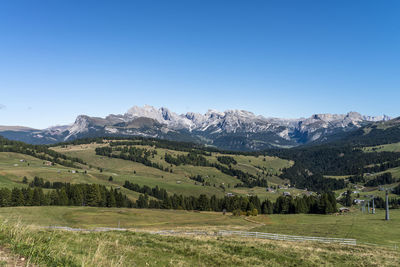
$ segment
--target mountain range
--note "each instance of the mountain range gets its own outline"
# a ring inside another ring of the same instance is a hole
[[[51,127],[42,130],[15,126],[0,126],[0,135],[10,139],[35,144],[48,144],[73,140],[80,138],[104,136],[138,136],[169,139],[170,140],[195,142],[217,147],[221,149],[238,150],[257,150],[269,148],[285,148],[312,143],[322,143],[333,139],[341,135],[371,124],[377,122],[388,121],[392,118],[385,115],[376,117],[362,115],[356,112],[350,112],[346,114],[315,114],[308,118],[288,119],[268,118],[243,110],[229,110],[222,112],[214,110],[210,110],[204,114],[189,112],[185,114],[177,114],[164,107],[158,108],[146,105],[142,107],[135,106],[131,108],[124,114],[115,115],[111,114],[104,118],[82,115],[78,116],[73,124],[69,125]]]

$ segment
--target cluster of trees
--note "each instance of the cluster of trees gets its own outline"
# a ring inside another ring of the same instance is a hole
[[[194,176],[189,176],[189,179],[193,180],[197,182],[198,182],[204,186],[211,186],[211,183],[210,182],[205,180],[201,175],[192,175]],[[225,190],[225,186],[221,184],[220,187]],[[213,186],[216,187],[215,183]]]
[[[374,203],[376,208],[386,208],[386,202],[384,198],[377,196],[375,197],[374,198]],[[389,198],[389,208],[392,209],[399,209],[400,207],[400,198]]]
[[[187,142],[182,142],[166,140],[162,139],[142,138],[139,137],[133,141],[116,141],[110,142],[110,146],[123,146],[121,145],[128,146],[138,145],[145,146],[153,146],[156,148],[160,148],[179,151],[186,152],[193,152],[204,155],[209,156],[211,155],[211,151],[217,151],[217,149],[212,148],[208,149],[204,146],[200,144],[193,143]]]
[[[61,189],[62,187],[66,187],[68,183],[58,182],[52,182],[46,181],[42,178],[35,176],[33,180],[29,183],[29,186],[32,188],[36,187],[50,189]],[[28,181],[26,177],[23,178],[23,183],[28,183]]]
[[[400,195],[400,184],[398,185],[393,189],[393,193],[399,195]]]
[[[162,189],[157,186],[153,188],[149,188],[151,187],[145,185],[143,186],[138,185],[140,184],[135,184],[128,181],[125,181],[123,187],[136,192],[140,193],[157,198],[158,199],[164,199],[168,197],[167,191],[164,189]]]
[[[160,170],[168,172],[172,172],[172,169],[167,167],[165,168],[160,164],[153,162],[149,159],[150,156],[154,157],[155,153],[156,155],[158,151],[154,150],[142,149],[134,147],[109,147],[99,147],[95,149],[96,155],[107,156],[107,157],[118,158],[132,161],[140,163],[150,167],[156,168]],[[117,154],[113,153],[113,151],[118,151],[121,153]]]
[[[352,192],[349,188],[346,192],[343,193],[344,197],[342,197],[339,201],[339,203],[345,206],[350,207],[352,206],[353,202],[352,195],[351,197]]]
[[[67,206],[85,206],[108,207],[135,207],[135,203],[130,200],[124,195],[116,189],[107,189],[105,186],[96,184],[72,184],[66,183],[60,188],[44,193],[42,187],[26,188],[14,188],[11,190],[4,188],[0,189],[0,206],[44,206],[48,205]]]
[[[301,164],[295,164],[291,168],[283,169],[283,173],[280,176],[281,178],[290,180],[291,184],[292,185],[297,188],[303,188],[307,189],[311,191],[322,192],[332,191],[344,188],[346,187],[346,182],[342,179],[326,178],[321,174],[317,173],[315,174],[301,166]]]
[[[400,160],[396,159],[394,159],[392,160],[387,162],[383,162],[370,167],[366,167],[364,168],[364,172],[368,172],[373,173],[385,171],[391,168],[399,167],[400,165]]]
[[[274,204],[273,209],[273,213],[284,214],[304,213],[319,214],[328,214],[333,213],[337,211],[336,204],[337,204],[336,199],[334,193],[323,193],[319,196],[308,196],[298,197],[294,198],[290,196],[280,196]]]
[[[388,172],[377,176],[374,178],[370,180],[365,183],[365,186],[369,186],[369,187],[382,185],[395,183],[398,180],[392,177],[392,173]]]
[[[369,180],[366,180],[366,179],[363,173],[362,173],[358,175],[351,176],[349,179],[349,182],[354,183],[362,183],[366,186],[370,187],[388,184],[391,184],[397,182],[398,180],[392,176],[392,173],[388,172],[377,176],[376,177]]]
[[[309,213],[324,214],[336,212],[336,199],[333,193],[324,193],[319,196],[306,196],[294,198],[290,196],[280,196],[274,204],[268,200],[261,202],[257,196],[251,196],[247,197],[241,196],[226,196],[223,198],[218,198],[214,195],[210,197],[203,194],[198,197],[178,195],[176,194],[169,196],[166,191],[155,187],[157,188],[147,189],[147,193],[141,195],[136,203],[136,207],[141,208],[170,209],[196,210],[205,211],[233,211],[252,212],[255,208],[259,214],[270,214],[275,213],[279,214],[302,213]],[[145,189],[136,184],[132,184],[126,180],[124,187],[134,191],[142,193]],[[157,199],[149,199],[149,196],[151,196]],[[154,193],[156,192],[163,192],[161,193]]]
[[[205,179],[200,175],[192,175],[194,176],[189,176],[190,179],[198,182],[203,183],[205,182]]]
[[[217,159],[220,163],[228,165],[232,164],[235,165],[237,164],[237,162],[233,157],[227,156],[218,156]]]
[[[42,145],[33,145],[27,144],[22,142],[9,140],[0,136],[0,152],[12,152],[24,154],[32,156],[38,158],[42,160],[48,161],[68,167],[79,168],[75,163],[78,163],[86,165],[86,162],[79,158],[66,156],[65,154],[62,154],[50,149],[46,146]]]
[[[184,155],[177,155],[175,158],[173,155],[166,153],[165,154],[164,158],[166,162],[177,166],[182,165],[204,166],[211,166],[212,164],[202,155],[198,154],[194,152],[189,152],[188,154]]]
[[[357,183],[365,183],[365,181],[364,174],[362,173],[360,174],[351,176],[350,178],[349,176],[349,182],[356,184]]]

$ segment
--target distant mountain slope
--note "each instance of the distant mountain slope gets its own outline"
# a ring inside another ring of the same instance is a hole
[[[330,141],[325,143],[338,146],[345,145],[355,147],[359,147],[374,146],[395,143],[400,142],[400,117],[391,120],[375,122],[368,124],[353,131],[343,132],[330,136]],[[321,140],[317,140],[317,141],[309,143],[311,145],[319,144]]]
[[[44,130],[24,129],[14,129],[0,130],[0,134],[10,139],[19,140],[31,143],[41,144],[72,140],[85,137],[108,136],[139,136],[170,139],[171,140],[196,142],[214,146],[224,149],[237,150],[260,150],[270,148],[280,148],[291,147],[314,142],[325,142],[343,133],[350,132],[374,122],[386,121],[391,118],[384,116],[376,117],[364,116],[355,112],[344,114],[315,114],[309,118],[291,119],[267,118],[253,114],[252,112],[240,110],[229,110],[222,112],[211,110],[204,114],[195,113],[177,114],[163,107],[158,109],[146,105],[142,107],[134,106],[122,115],[110,115],[104,118],[92,117],[80,114],[72,125],[52,127]]]

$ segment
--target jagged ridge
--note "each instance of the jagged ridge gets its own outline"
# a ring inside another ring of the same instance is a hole
[[[144,136],[199,142],[220,147],[226,149],[252,150],[276,147],[289,147],[316,141],[327,141],[331,135],[357,129],[371,122],[391,120],[388,116],[371,117],[362,115],[356,112],[350,112],[346,114],[315,114],[308,118],[291,119],[269,118],[257,115],[251,112],[242,110],[229,110],[222,112],[210,110],[204,114],[189,112],[185,114],[177,114],[164,107],[158,108],[146,105],[142,107],[135,106],[131,108],[123,115],[110,115],[105,118],[91,117],[81,114],[72,125],[52,127],[44,130],[26,131],[30,136],[29,140],[41,139],[40,143],[48,143],[73,140],[77,138],[106,135],[135,136]]]

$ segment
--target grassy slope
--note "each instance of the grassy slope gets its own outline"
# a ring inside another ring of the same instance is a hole
[[[363,150],[366,152],[375,152],[373,151],[380,152],[400,152],[400,141],[399,143],[395,143],[383,145],[376,146],[370,147],[365,147]],[[391,172],[394,177],[399,178],[400,178],[400,167],[396,167],[396,168],[389,169],[386,171],[384,172]]]
[[[82,183],[96,183],[114,187],[121,186],[116,182],[109,182],[108,179],[111,174],[105,172],[101,173],[98,169],[88,169],[86,175],[82,170],[78,170],[79,173],[71,173],[74,169],[65,167],[60,165],[52,166],[45,166],[42,160],[26,155],[10,152],[0,152],[0,187],[6,187],[10,188],[27,186],[22,183],[22,179],[25,175],[31,181],[35,175],[51,182],[59,181],[59,182]],[[133,199],[136,199],[139,195],[138,193],[122,188],[121,190],[126,194]],[[27,162],[20,162],[21,159],[25,160]]]
[[[265,189],[261,188],[250,189],[246,188],[234,189],[233,186],[241,181],[223,173],[214,168],[208,167],[201,167],[188,165],[172,166],[173,173],[169,173],[134,162],[125,160],[108,158],[95,155],[95,148],[104,145],[94,144],[88,144],[86,145],[80,145],[63,147],[55,147],[54,150],[72,156],[81,158],[86,162],[94,167],[99,167],[103,168],[103,172],[112,175],[115,182],[121,184],[126,180],[143,185],[153,186],[157,185],[162,188],[164,188],[171,193],[175,193],[187,195],[197,195],[202,194],[222,196],[226,193],[218,186],[223,185],[226,187],[226,192],[231,192],[243,194],[257,194],[261,199],[270,198],[277,198],[276,194],[267,193]],[[273,157],[263,157],[259,157],[236,155],[231,155],[239,163],[234,167],[254,175],[261,174],[263,170],[257,167],[264,168],[265,172],[276,173],[280,173],[280,169],[291,166],[292,162]],[[186,154],[185,152],[157,148],[157,154],[151,160],[163,165],[165,167],[172,167],[163,158],[166,152],[173,155]],[[212,186],[202,186],[188,178],[190,176],[198,174],[202,175]],[[267,177],[270,184],[282,184],[284,181],[275,176]],[[217,162],[218,153],[214,153],[206,159],[212,162]],[[139,147],[153,150],[153,147],[145,146],[137,146]],[[134,175],[133,171],[137,172]]]

